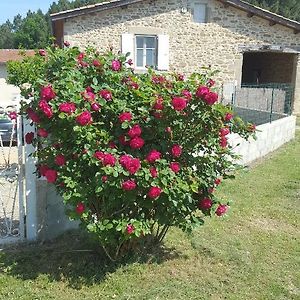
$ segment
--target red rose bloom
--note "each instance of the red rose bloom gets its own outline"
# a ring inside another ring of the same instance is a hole
[[[170,164],[170,168],[174,173],[178,173],[180,170],[180,164],[177,162],[171,162]]]
[[[120,70],[122,66],[120,61],[118,60],[113,60],[111,65],[111,69],[114,71],[118,71]]]
[[[101,109],[101,105],[100,107],[99,103],[95,102],[91,104],[91,109],[94,111],[99,111]]]
[[[27,144],[31,144],[34,138],[34,132],[28,132],[27,134],[26,132],[25,139],[25,140]]]
[[[132,114],[129,112],[124,112],[120,114],[118,118],[121,124],[122,123],[126,121],[130,122],[132,119]]]
[[[47,85],[49,86],[43,86],[41,89],[41,93],[40,91],[41,97],[41,99],[47,101],[49,101],[55,98],[56,96],[56,95],[51,85]]]
[[[112,93],[108,90],[104,89],[99,92],[100,97],[101,97],[107,101],[111,101],[112,99]]]
[[[38,168],[38,170],[41,176],[45,176],[47,170],[49,170],[49,167],[46,165],[40,165]]]
[[[217,185],[219,185],[221,183],[221,179],[220,178],[216,178],[218,179],[215,179],[214,183]]]
[[[140,128],[139,124],[135,124],[130,130],[129,128],[128,135],[129,137],[133,138],[141,135],[142,131],[141,126]]]
[[[48,133],[45,129],[41,128],[40,127],[37,131],[37,135],[41,137],[46,138],[48,137]]]
[[[103,157],[102,162],[104,166],[114,166],[116,162],[116,158],[114,157],[115,156],[109,153],[105,153]]]
[[[85,111],[83,112],[79,115],[76,117],[76,121],[79,125],[84,126],[90,124],[92,121],[92,117],[90,112],[89,111]]]
[[[85,207],[84,203],[80,202],[76,205],[76,210],[75,208],[76,213],[80,215],[85,211]]]
[[[163,98],[159,97],[160,98],[157,98],[153,106],[153,109],[158,110],[163,110],[164,107],[163,102]]]
[[[220,129],[219,134],[221,136],[225,136],[229,134],[230,132],[229,128],[225,127],[224,127]]]
[[[220,204],[217,208],[215,213],[216,213],[217,216],[221,216],[225,214],[227,212],[228,208],[228,206],[226,205]]]
[[[158,172],[156,168],[154,167],[150,167],[150,173],[153,178],[156,178],[158,176]]]
[[[226,148],[227,144],[227,138],[224,136],[222,136],[219,141],[219,143],[222,148]]]
[[[94,155],[95,158],[101,161],[102,161],[104,157],[104,153],[100,151],[96,151]]]
[[[108,178],[109,177],[105,175],[101,177],[101,179],[103,183],[107,182]]]
[[[50,183],[54,183],[56,181],[57,177],[57,171],[50,169],[49,169],[45,172],[45,176],[48,182]]]
[[[59,105],[59,111],[62,112],[66,113],[70,115],[75,112],[76,108],[76,105],[72,102],[66,102]]]
[[[135,229],[135,227],[133,225],[129,224],[126,226],[126,230],[127,234],[131,235],[132,234],[134,233]]]
[[[229,121],[233,118],[233,114],[229,113],[226,113],[224,117],[224,120],[228,122]]]
[[[124,155],[120,157],[120,162],[124,169],[125,169],[132,175],[136,173],[141,167],[140,160],[137,158],[133,158],[128,155]]]
[[[154,199],[159,197],[162,192],[162,189],[160,187],[154,186],[150,188],[147,195],[148,195],[149,198]]]
[[[84,99],[84,100],[92,102],[95,100],[96,96],[92,91],[86,89],[85,91],[81,93],[81,94]]]
[[[183,98],[179,97],[174,97],[172,100],[172,104],[173,108],[177,111],[181,111],[186,108],[187,104],[187,100]]]
[[[127,180],[123,182],[122,185],[122,189],[126,191],[130,191],[135,189],[137,185],[136,184],[134,180]]]
[[[181,156],[182,152],[182,147],[180,145],[176,144],[172,146],[171,151],[173,157],[177,157],[176,158]]]
[[[55,159],[55,164],[59,166],[61,166],[65,165],[66,161],[65,156],[62,154],[58,154]]]
[[[213,92],[209,92],[208,95],[207,93],[203,99],[205,103],[206,102],[209,105],[213,105],[216,101],[217,103],[218,98],[218,94]]]
[[[207,210],[211,208],[213,203],[211,199],[209,198],[203,198],[199,203],[199,208],[202,210]]]
[[[46,56],[46,51],[44,49],[40,49],[39,51],[39,55],[44,56]]]
[[[208,87],[204,86],[200,86],[200,88],[199,86],[196,92],[196,96],[197,98],[201,98],[203,99],[210,91]]]
[[[51,107],[47,102],[46,100],[40,100],[38,105],[40,109],[49,119],[52,118],[53,114],[52,108]]]
[[[8,117],[12,120],[16,120],[17,118],[17,112],[13,111],[14,112],[10,112],[8,113]]]
[[[143,139],[139,137],[134,137],[134,138],[130,140],[129,144],[132,149],[140,149],[144,146],[144,142],[145,143]]]
[[[32,121],[36,123],[40,123],[40,119],[38,115],[31,109],[33,108],[28,108],[26,112],[27,112],[28,116]]]
[[[82,60],[84,58],[85,54],[86,53],[81,52],[78,56],[77,58],[78,60]]]
[[[161,153],[158,151],[154,149],[150,151],[146,158],[146,159],[149,163],[153,163],[157,160],[161,159]]]
[[[192,98],[192,93],[191,92],[187,90],[183,90],[182,93],[182,94],[189,102]]]
[[[95,59],[93,61],[93,66],[96,67],[100,67],[101,66],[101,62],[99,60]]]

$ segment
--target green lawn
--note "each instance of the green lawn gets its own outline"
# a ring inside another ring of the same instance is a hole
[[[41,299],[160,299],[234,299],[241,300],[266,299],[283,300],[300,299],[300,226],[299,222],[300,202],[300,134],[299,130],[296,140],[283,147],[251,170],[241,172],[235,181],[226,182],[218,193],[230,196],[233,202],[229,215],[223,218],[208,220],[205,225],[189,236],[176,229],[172,230],[167,239],[165,248],[157,250],[146,258],[133,258],[129,261],[117,264],[110,263],[95,252],[73,251],[79,249],[93,249],[91,243],[87,243],[84,236],[77,233],[58,239],[55,243],[49,243],[39,246],[33,245],[7,249],[0,252],[0,299],[22,299],[26,300]]]

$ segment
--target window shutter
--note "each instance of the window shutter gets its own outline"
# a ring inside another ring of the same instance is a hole
[[[128,59],[130,59],[134,60],[134,35],[132,34],[124,33],[126,34],[122,34],[122,38],[121,42],[122,52],[124,54],[130,53],[130,56],[129,54]]]
[[[158,35],[158,70],[169,70],[169,36],[167,35]]]

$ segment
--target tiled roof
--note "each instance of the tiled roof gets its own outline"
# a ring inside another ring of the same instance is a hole
[[[0,49],[0,63],[5,63],[12,60],[15,61],[20,61],[26,56],[32,56],[36,53],[35,52],[34,50],[29,50],[11,49]]]

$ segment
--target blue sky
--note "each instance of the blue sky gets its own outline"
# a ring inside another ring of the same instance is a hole
[[[56,1],[54,0],[0,0],[0,24],[4,23],[7,19],[13,20],[13,17],[19,13],[23,16],[26,16],[26,12],[30,9],[30,10],[35,11],[40,8],[44,12],[48,11],[49,5]]]

